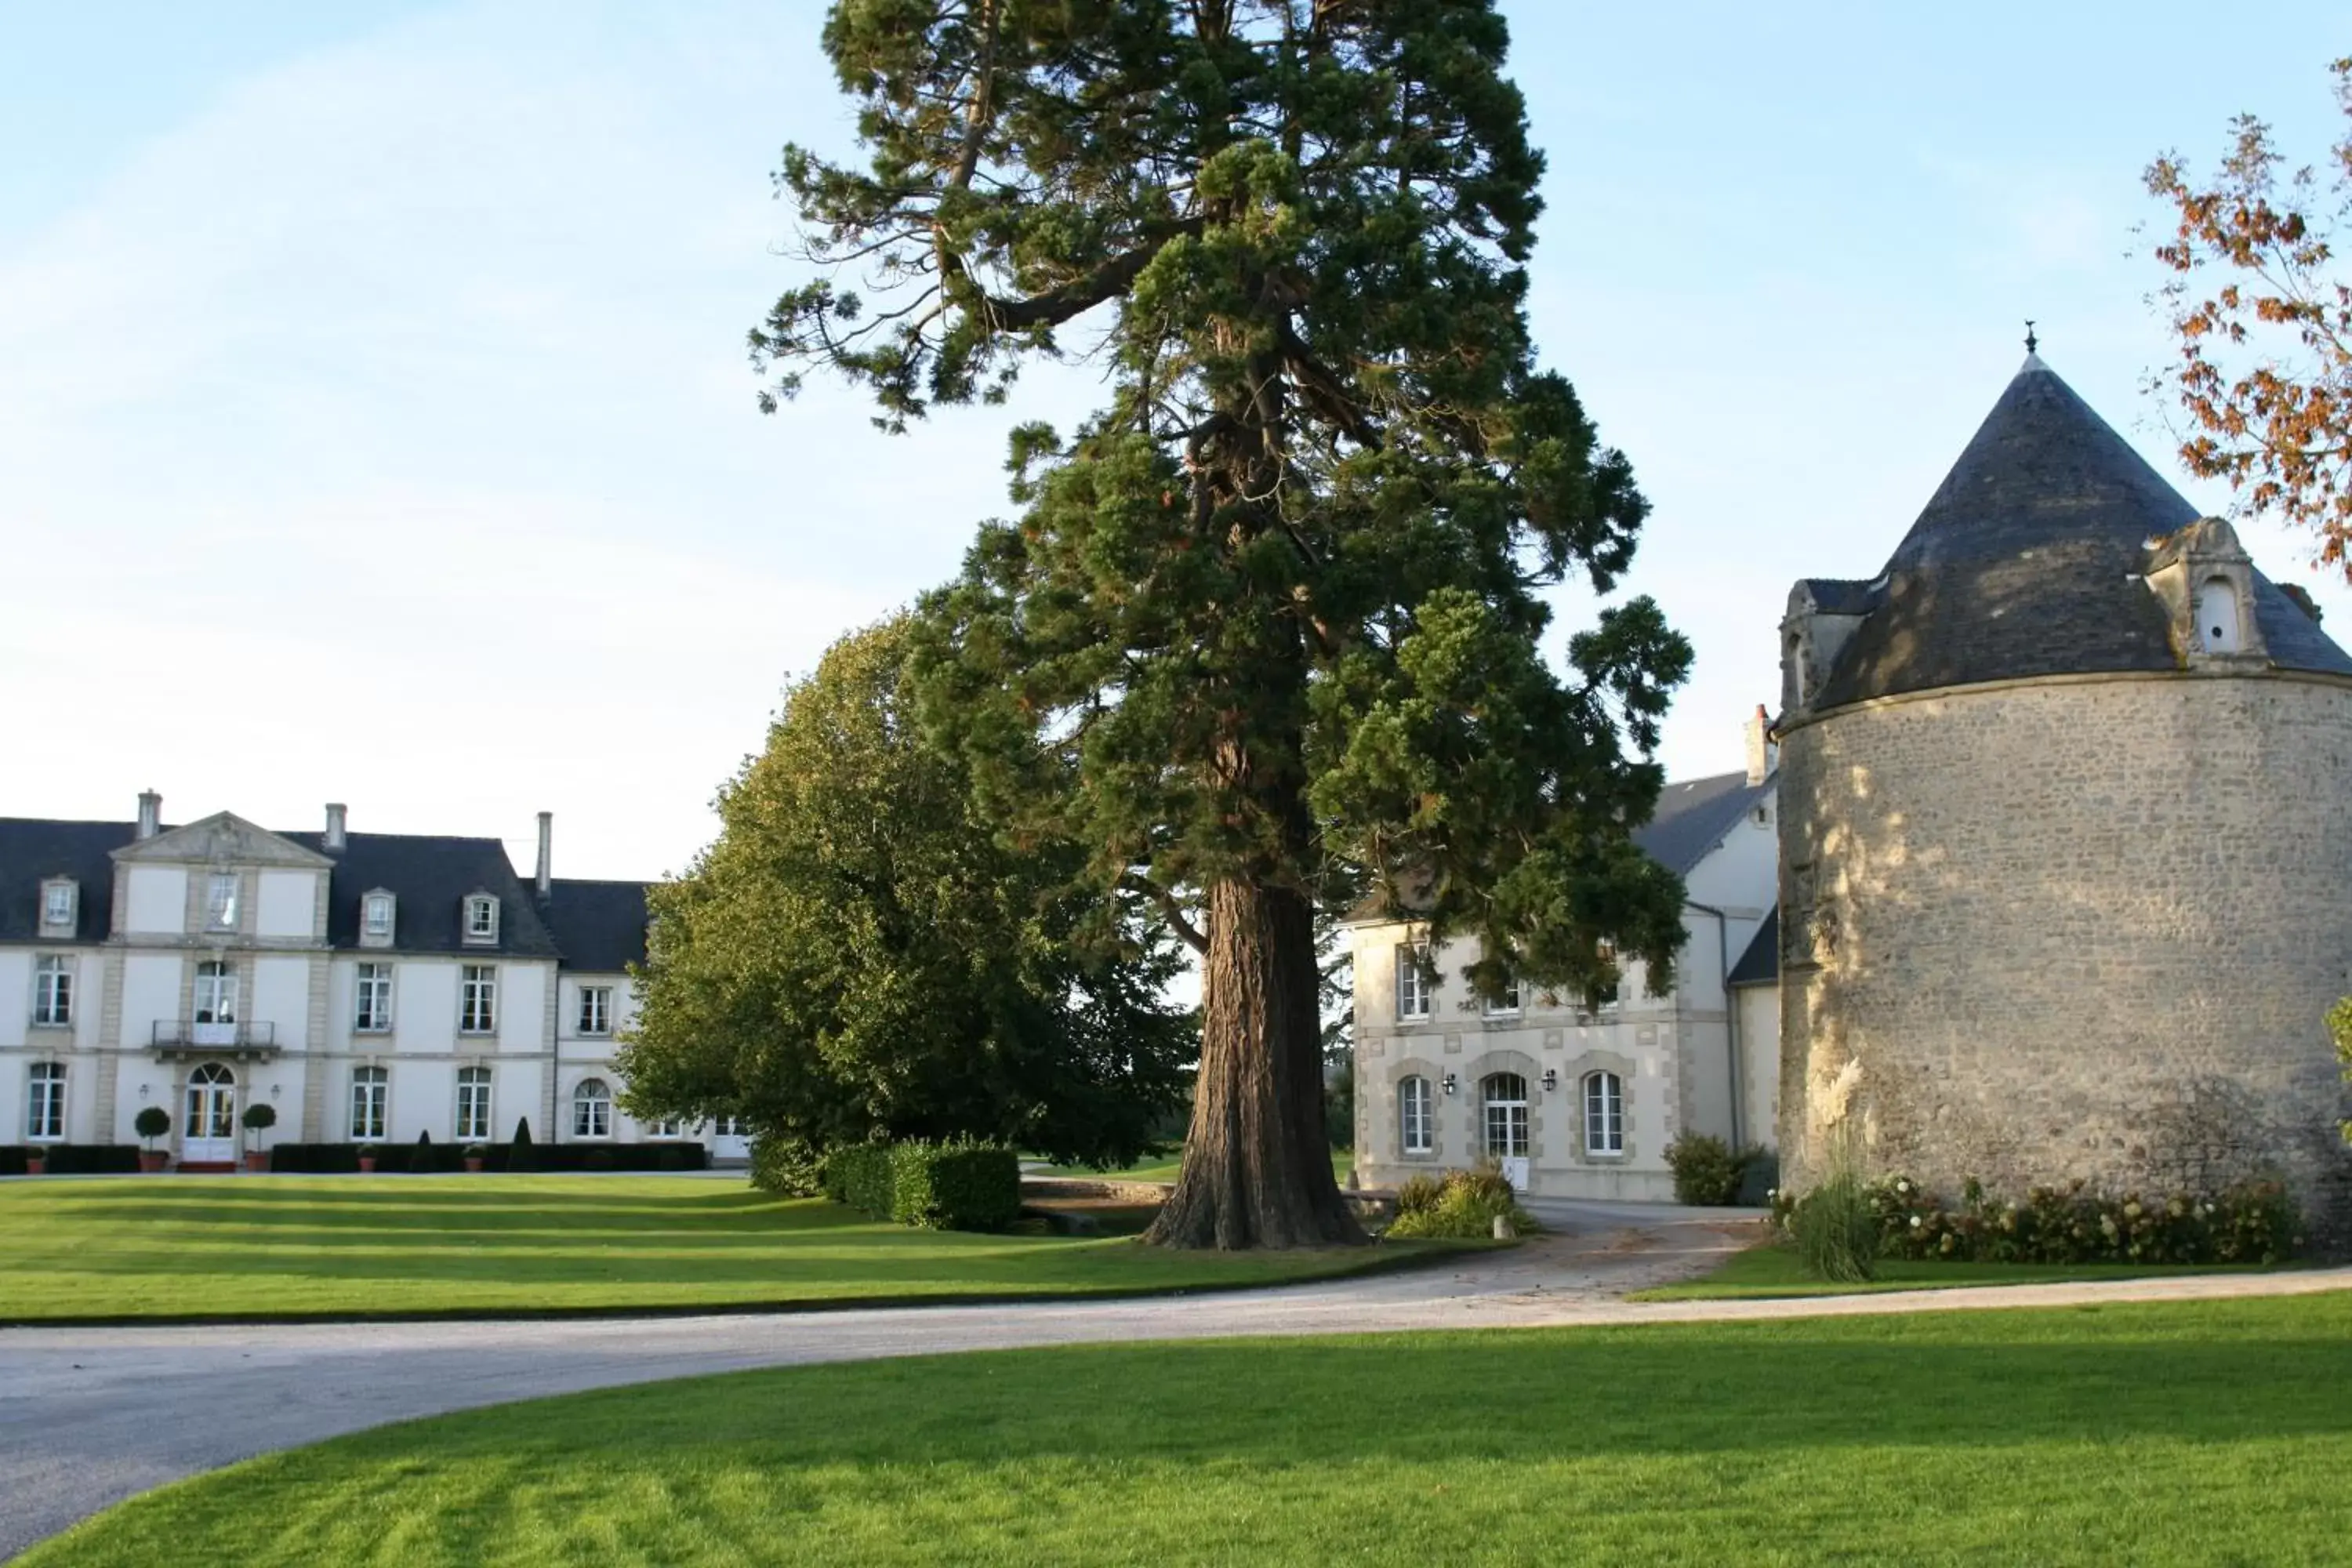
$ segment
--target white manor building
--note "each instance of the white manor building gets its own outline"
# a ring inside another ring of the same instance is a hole
[[[638,1123],[618,1110],[611,1052],[635,1009],[626,967],[645,952],[645,883],[553,879],[550,814],[540,814],[536,877],[520,879],[498,838],[350,833],[343,805],[329,805],[320,832],[270,832],[225,811],[179,827],[162,825],[160,797],[143,793],[131,823],[0,818],[0,1142],[134,1143],[138,1111],[157,1105],[171,1112],[170,1147],[184,1166],[221,1166],[237,1159],[244,1107],[267,1101],[278,1113],[266,1142],[506,1142],[527,1117],[536,1143],[702,1137],[719,1159],[744,1155],[734,1129]]]
[[[1664,1149],[1683,1130],[1719,1135],[1734,1145],[1775,1143],[1779,1075],[1776,772],[1760,708],[1749,727],[1747,771],[1666,784],[1654,819],[1634,841],[1685,880],[1685,942],[1669,994],[1650,996],[1642,964],[1625,962],[1615,998],[1589,1012],[1580,1000],[1524,987],[1499,1005],[1482,1002],[1461,977],[1476,955],[1475,942],[1448,942],[1433,955],[1434,984],[1410,961],[1424,940],[1413,922],[1368,913],[1352,921],[1358,1177],[1368,1187],[1392,1187],[1416,1172],[1464,1167],[1491,1153],[1520,1191],[1539,1195],[1650,1201],[1674,1196]]]

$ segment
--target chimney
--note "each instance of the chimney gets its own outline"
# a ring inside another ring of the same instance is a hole
[[[551,892],[551,812],[542,811],[538,814],[538,848],[535,879],[537,896],[541,901],[549,899]]]
[[[1746,726],[1746,748],[1747,783],[1751,786],[1762,784],[1771,772],[1777,760],[1774,754],[1776,749],[1769,739],[1767,710],[1760,704],[1756,707]]]
[[[161,795],[152,790],[142,791],[138,798],[138,815],[136,838],[140,840],[150,839],[156,837],[160,831]]]
[[[325,824],[322,838],[322,847],[329,851],[341,851],[346,846],[347,806],[341,803],[328,803],[325,807]]]

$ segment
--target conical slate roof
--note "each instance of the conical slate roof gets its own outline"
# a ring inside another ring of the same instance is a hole
[[[2199,513],[2037,356],[2030,355],[1876,579],[1866,584],[1822,584],[1870,605],[1814,700],[1816,709],[1940,687],[2063,674],[2171,670],[2179,668],[2165,609],[2141,579],[2150,541],[2195,521]],[[2352,674],[2352,660],[2268,580],[2254,574],[2255,616],[2275,668]]]

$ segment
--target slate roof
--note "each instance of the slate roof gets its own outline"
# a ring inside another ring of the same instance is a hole
[[[382,889],[396,898],[394,952],[498,953],[523,957],[559,958],[571,967],[616,972],[643,952],[644,884],[556,879],[551,908],[542,912],[529,884],[518,876],[498,838],[351,833],[341,851],[325,849],[320,832],[281,832],[277,836],[331,858],[329,942],[336,949],[358,949],[362,895]],[[0,942],[102,942],[111,930],[112,851],[136,842],[135,823],[0,818]],[[79,883],[77,931],[71,939],[41,938],[38,906],[42,881],[62,875]],[[462,941],[462,901],[474,892],[488,892],[500,900],[499,942],[493,946]],[[551,922],[561,926],[578,949],[560,945]]]
[[[1653,821],[1633,833],[1633,843],[1678,875],[1688,875],[1759,803],[1771,793],[1775,783],[1769,774],[1762,784],[1748,784],[1745,771],[1669,784],[1663,788]]]
[[[133,840],[136,825],[128,823],[0,818],[0,942],[42,942],[38,915],[42,881],[62,876],[78,881],[78,929],[72,937],[47,939],[62,945],[68,942],[86,943],[102,941],[110,931],[114,868],[109,854]]]
[[[1747,948],[1727,976],[1727,984],[1731,986],[1776,983],[1779,976],[1778,909],[1776,905],[1767,915]]]
[[[2199,512],[2042,361],[2030,355],[1887,563],[1868,611],[1812,701],[1816,709],[1938,687],[2060,674],[2172,670],[2179,668],[2163,608],[2140,578],[2149,541],[2195,521]],[[2352,675],[2352,660],[2266,578],[2253,574],[2256,618],[2275,667]]]
[[[646,957],[646,886],[644,882],[554,879],[544,915],[570,967],[586,972],[619,973]]]

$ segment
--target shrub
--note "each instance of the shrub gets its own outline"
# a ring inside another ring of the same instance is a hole
[[[1897,1174],[1869,1184],[1868,1197],[1884,1251],[1907,1259],[2067,1264],[2106,1262],[2150,1264],[2275,1263],[2291,1257],[2300,1243],[2297,1211],[2283,1184],[2267,1180],[2241,1183],[2217,1194],[2104,1195],[2077,1182],[2064,1188],[2033,1186],[2021,1202],[1992,1199],[1973,1178],[1965,1184],[1959,1204],[1952,1206],[1906,1175]]]
[[[1484,1239],[1492,1237],[1494,1218],[1507,1216],[1522,1234],[1540,1228],[1533,1217],[1518,1205],[1516,1193],[1493,1161],[1483,1161],[1474,1169],[1447,1171],[1440,1180],[1417,1174],[1400,1187],[1397,1215],[1386,1229],[1385,1236],[1400,1238]]]
[[[660,1170],[667,1172],[682,1171],[687,1169],[686,1160],[681,1151],[673,1145],[662,1145],[657,1155],[657,1165]]]
[[[273,1106],[265,1101],[250,1104],[242,1113],[240,1121],[243,1127],[250,1131],[262,1131],[274,1127],[278,1119]]]
[[[1828,1281],[1860,1284],[1874,1278],[1879,1248],[1879,1226],[1865,1184],[1850,1169],[1834,1169],[1830,1176],[1795,1201],[1788,1222],[1802,1265],[1809,1277]]]
[[[647,1172],[667,1169],[704,1169],[708,1164],[707,1147],[697,1141],[654,1144],[536,1146],[535,1158],[522,1168],[527,1171],[566,1173],[590,1169]],[[271,1152],[273,1171],[295,1173],[327,1173],[357,1171],[359,1156],[364,1150],[383,1151],[358,1143],[278,1144]],[[453,1142],[407,1145],[407,1163],[388,1164],[383,1168],[457,1173],[470,1148],[479,1148],[487,1173],[513,1172],[511,1144],[460,1146]]]
[[[763,1134],[755,1138],[751,1148],[751,1181],[755,1187],[784,1195],[805,1197],[824,1194],[824,1157],[814,1145],[802,1139]]]
[[[877,1217],[932,1229],[1002,1230],[1018,1217],[1020,1206],[1018,1156],[1008,1147],[968,1140],[939,1143],[923,1141],[846,1145],[829,1152],[824,1159],[823,1188],[832,1200]]]
[[[504,1169],[509,1172],[528,1172],[539,1168],[527,1117],[519,1119],[512,1140],[508,1148]]]
[[[1712,1135],[1688,1132],[1680,1133],[1664,1151],[1672,1172],[1676,1202],[1696,1206],[1724,1206],[1737,1204],[1749,1167],[1756,1163],[1765,1152],[1753,1146],[1735,1152],[1725,1140]]]
[[[339,1173],[358,1172],[360,1153],[376,1153],[374,1147],[338,1143],[278,1143],[270,1150],[270,1170],[277,1173]]]
[[[581,1169],[595,1172],[608,1172],[615,1169],[615,1163],[611,1151],[602,1147],[593,1147],[586,1151],[582,1162]]]
[[[134,1131],[152,1147],[153,1140],[167,1135],[173,1126],[171,1115],[161,1106],[148,1106],[141,1110],[134,1118]]]
[[[27,1156],[37,1149],[43,1154],[48,1174],[106,1174],[136,1173],[139,1169],[139,1150],[130,1145],[53,1143],[0,1147],[0,1175],[26,1175]]]
[[[411,1173],[431,1173],[440,1167],[428,1131],[421,1131],[418,1140],[410,1155],[408,1168]]]

